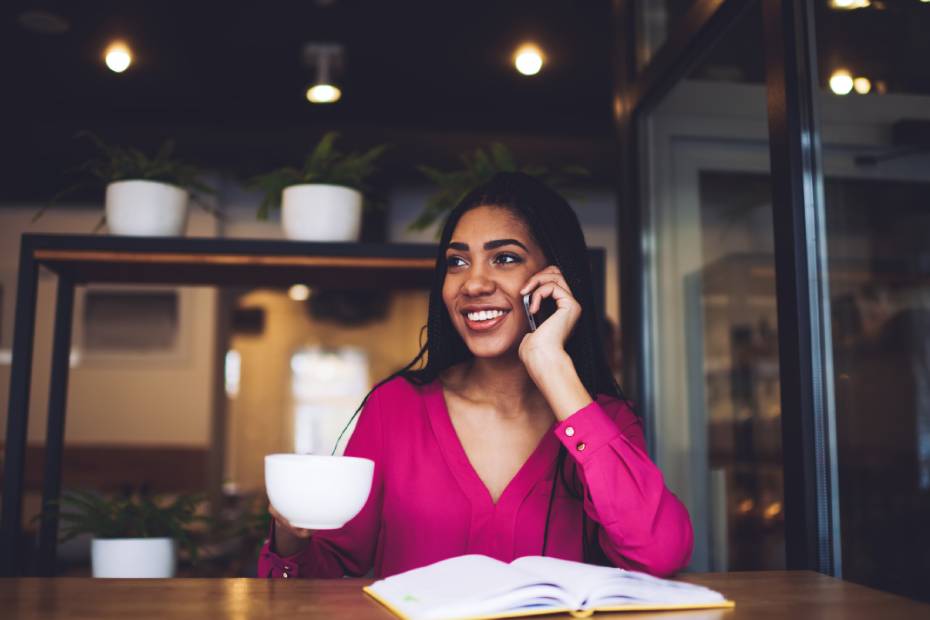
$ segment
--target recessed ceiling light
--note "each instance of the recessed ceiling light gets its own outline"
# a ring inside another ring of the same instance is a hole
[[[295,301],[304,301],[309,298],[311,291],[308,286],[301,284],[295,284],[290,287],[288,291],[288,296]]]
[[[841,69],[834,72],[829,79],[829,84],[832,91],[838,95],[847,95],[852,91],[854,84],[853,78],[849,71]]]
[[[830,0],[830,7],[837,10],[852,10],[864,8],[871,6],[870,0]]]
[[[19,14],[18,19],[20,26],[27,30],[42,34],[60,34],[70,30],[70,22],[61,15],[44,10],[27,10]]]
[[[132,62],[132,54],[128,45],[121,41],[115,41],[108,46],[105,52],[105,62],[108,68],[114,72],[119,73],[126,71]]]
[[[518,72],[524,75],[530,76],[535,75],[541,70],[544,62],[543,55],[540,49],[535,44],[525,44],[518,49],[514,55],[514,64]]]
[[[863,95],[868,94],[871,90],[872,86],[871,82],[868,78],[864,77],[856,77],[853,81],[853,89],[859,94]]]

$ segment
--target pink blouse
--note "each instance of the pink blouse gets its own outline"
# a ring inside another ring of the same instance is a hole
[[[672,574],[688,565],[694,538],[687,508],[666,488],[661,471],[648,459],[640,421],[623,401],[604,395],[550,429],[495,503],[470,462],[450,420],[440,380],[418,387],[398,377],[371,393],[344,454],[369,458],[375,462],[373,486],[362,512],[340,529],[315,533],[304,550],[286,558],[273,553],[267,541],[258,558],[259,577],[316,577],[366,576],[372,568],[377,579],[463,554],[483,554],[508,562],[520,556],[541,554],[546,514],[560,441],[571,455],[565,461],[569,481],[573,465],[585,490],[583,506],[604,555],[615,565],[661,576]],[[582,562],[582,505],[559,482],[553,502],[546,555]]]

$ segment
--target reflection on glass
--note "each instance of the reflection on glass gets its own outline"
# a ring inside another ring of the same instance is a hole
[[[687,79],[678,84],[651,113],[641,128],[647,151],[643,178],[648,198],[644,214],[650,306],[648,331],[653,376],[647,413],[654,433],[655,455],[672,489],[686,502],[696,529],[692,570],[778,569],[784,566],[784,536],[782,458],[771,197],[762,49],[757,44],[763,34],[759,7],[749,11]]]
[[[637,34],[637,62],[640,67],[644,67],[655,53],[662,45],[679,20],[695,0],[637,0],[636,4]]]
[[[825,175],[825,211],[832,332],[842,560],[843,578],[930,601],[930,316],[930,69],[925,61],[930,54],[930,6],[919,2],[884,2],[854,11],[833,11],[818,6],[816,20]],[[828,88],[828,76],[840,67],[872,83],[868,90],[862,82],[845,96],[838,96]]]

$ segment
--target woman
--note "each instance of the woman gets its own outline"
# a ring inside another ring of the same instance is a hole
[[[272,508],[272,535],[259,556],[260,577],[321,577],[364,576],[372,569],[379,578],[463,554],[480,553],[506,561],[525,555],[543,555],[619,566],[661,575],[673,574],[688,563],[693,543],[689,513],[666,488],[660,471],[648,458],[641,426],[613,380],[599,338],[587,250],[577,217],[564,199],[530,176],[504,172],[466,196],[451,213],[443,229],[430,301],[426,343],[411,364],[375,387],[363,403],[359,421],[344,454],[375,460],[373,491],[361,513],[339,530],[312,532],[293,527]],[[531,292],[534,314],[545,297],[555,301],[556,311],[531,333],[522,306],[522,294]]]

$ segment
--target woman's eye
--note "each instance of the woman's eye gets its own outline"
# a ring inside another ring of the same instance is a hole
[[[515,255],[511,254],[501,254],[496,257],[495,260],[504,264],[513,264],[522,262],[521,258]]]
[[[460,266],[464,261],[460,257],[456,256],[450,256],[446,258],[446,263],[447,267],[456,267]]]

